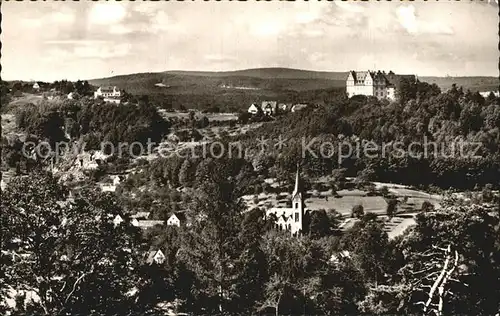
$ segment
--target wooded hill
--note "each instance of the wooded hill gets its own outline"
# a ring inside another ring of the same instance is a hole
[[[279,93],[285,91],[299,91],[338,88],[344,88],[348,72],[334,72],[314,71],[284,68],[256,68],[236,71],[218,72],[176,71],[171,71],[152,73],[140,73],[89,80],[92,85],[115,85],[133,94],[150,94],[163,93],[175,95],[184,94],[225,94],[232,93],[237,90],[256,95]],[[431,83],[436,83],[442,90],[446,90],[455,83],[467,90],[475,91],[498,90],[498,77],[423,77],[418,79]],[[240,90],[235,87],[245,87],[250,89]],[[222,88],[224,84],[233,88]],[[160,83],[165,86],[155,86]]]

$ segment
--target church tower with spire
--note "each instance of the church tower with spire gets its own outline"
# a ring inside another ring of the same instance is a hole
[[[304,190],[303,183],[300,177],[300,169],[298,164],[297,167],[294,190],[291,199],[292,207],[284,208],[271,208],[266,211],[266,219],[273,214],[276,220],[275,224],[277,229],[290,231],[291,234],[297,236],[301,234],[304,230],[305,205],[304,200],[305,198],[303,190]]]
[[[293,223],[291,229],[292,234],[297,234],[303,231],[304,217],[304,210],[305,206],[304,201],[303,184],[300,177],[300,168],[297,163],[297,168],[295,181],[295,185],[291,201],[292,201],[293,217]]]

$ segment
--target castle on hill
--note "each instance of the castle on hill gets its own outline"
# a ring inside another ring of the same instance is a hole
[[[299,168],[297,168],[294,191],[293,191],[291,199],[292,204],[292,208],[271,208],[266,211],[266,218],[268,218],[272,215],[274,215],[276,219],[276,227],[277,229],[290,231],[292,235],[297,236],[301,234],[304,230],[305,208],[303,186],[300,176]]]
[[[346,91],[349,98],[358,95],[373,96],[379,99],[387,99],[393,101],[397,98],[395,92],[402,78],[409,80],[411,82],[415,82],[417,79],[415,75],[396,75],[391,71],[387,73],[379,71],[350,71],[346,81]]]

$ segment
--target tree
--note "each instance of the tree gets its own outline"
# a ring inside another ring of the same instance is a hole
[[[367,167],[360,171],[357,176],[356,179],[356,183],[360,185],[363,185],[370,181],[373,181],[375,177],[375,172],[372,166],[367,166]]]
[[[363,217],[364,213],[364,209],[362,205],[360,204],[354,205],[351,211],[351,217],[354,218],[359,218]]]
[[[260,303],[259,309],[263,310],[267,308],[271,308],[275,310],[275,314],[279,316],[283,303],[291,300],[285,300],[285,298],[292,296],[293,289],[293,285],[298,283],[303,272],[303,267],[302,262],[304,251],[304,245],[296,238],[290,236],[289,232],[282,232],[272,231],[265,236],[261,247],[267,258],[269,280],[265,283],[263,299]],[[284,311],[280,313],[285,313],[288,311]]]
[[[179,253],[180,258],[192,272],[196,275],[199,285],[197,292],[200,310],[204,310],[212,313],[226,311],[235,295],[234,289],[231,285],[235,277],[236,271],[235,262],[239,255],[237,249],[238,229],[240,221],[241,205],[233,182],[228,179],[225,164],[212,159],[205,167],[207,172],[199,176],[203,179],[201,189],[201,194],[195,198],[195,206],[190,217],[198,219],[192,224],[192,229],[183,236],[182,243]],[[211,305],[203,304],[204,300],[212,301]]]
[[[383,223],[379,223],[375,216],[369,216],[369,212],[362,220],[358,222],[343,236],[342,243],[346,249],[350,251],[354,254],[357,265],[361,270],[365,279],[376,283],[383,280],[384,274],[388,268],[388,238],[387,234],[383,229]]]
[[[433,210],[434,210],[434,208],[433,204],[427,201],[424,201],[422,204],[421,208],[421,212],[429,212]]]
[[[409,288],[405,302],[408,312],[417,312],[422,310],[422,304],[414,305],[422,301],[427,310],[431,307],[430,303],[437,303],[436,307],[442,305],[442,314],[473,313],[477,315],[489,315],[497,313],[500,302],[500,257],[498,252],[500,248],[499,219],[487,208],[477,205],[454,205],[444,204],[442,208],[433,212],[421,213],[416,217],[416,225],[401,238],[397,245],[400,252],[405,256],[398,274],[403,284]],[[429,284],[430,287],[421,287]]]
[[[390,192],[387,186],[383,186],[379,189],[379,193],[384,197],[387,197],[388,196]]]
[[[260,209],[255,209],[247,213],[241,225],[241,230],[239,234],[239,242],[242,248],[236,263],[239,272],[235,281],[236,302],[237,306],[235,309],[246,312],[250,314],[256,310],[255,302],[262,300],[263,297],[264,285],[268,277],[267,272],[267,259],[260,246],[261,241],[267,227],[264,218],[264,212]]]
[[[325,210],[320,210],[314,211],[310,213],[310,221],[308,230],[311,237],[314,238],[318,238],[326,236],[331,233],[330,220]]]
[[[337,189],[343,189],[345,184],[345,175],[346,169],[344,168],[340,169],[334,169],[332,172],[332,178],[335,183],[337,187]]]
[[[402,77],[399,81],[398,86],[396,90],[396,97],[400,103],[401,104],[405,104],[408,100],[415,99],[416,97],[417,87],[416,89],[416,84],[410,81],[411,80],[405,77]]]
[[[179,183],[184,186],[190,186],[194,180],[195,176],[196,169],[196,165],[193,164],[189,158],[186,158],[183,162],[180,168],[179,173]]]
[[[204,128],[208,127],[210,123],[208,118],[206,116],[202,116],[202,118],[201,119],[197,121],[197,128]]]
[[[251,114],[247,112],[240,112],[238,115],[238,122],[242,124],[247,124],[251,117]]]
[[[7,189],[3,193],[1,219],[3,229],[2,248],[2,260],[6,265],[4,285],[19,290],[33,291],[39,298],[24,312],[51,315],[65,313],[78,314],[123,312],[135,309],[132,298],[126,294],[141,283],[136,273],[143,250],[140,232],[126,221],[118,224],[113,223],[114,216],[123,215],[119,206],[107,196],[87,192],[75,198],[73,202],[66,199],[68,193],[52,176],[41,173],[36,173],[27,178],[15,178],[11,180]]]
[[[389,218],[391,218],[396,214],[397,210],[398,200],[396,199],[390,199],[387,201],[386,214]]]

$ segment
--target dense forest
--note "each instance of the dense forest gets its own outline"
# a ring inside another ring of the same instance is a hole
[[[256,153],[247,159],[254,159],[254,164],[262,162],[271,170],[293,172],[297,162],[301,161],[306,171],[312,175],[318,176],[331,173],[334,169],[345,168],[349,176],[362,176],[369,181],[375,180],[427,186],[432,184],[444,188],[470,189],[487,184],[500,185],[500,108],[498,99],[492,94],[485,99],[477,93],[472,93],[453,86],[449,91],[441,93],[437,86],[420,83],[412,85],[408,83],[399,90],[399,101],[391,103],[360,95],[350,99],[339,99],[328,106],[311,108],[305,111],[290,114],[242,136],[240,140],[250,147],[257,148],[256,140],[262,137],[272,140],[281,137],[288,140],[287,146],[279,151],[270,147],[266,153]],[[380,146],[370,158],[357,145],[372,142]],[[333,144],[328,155],[319,155],[323,143]],[[412,142],[419,144],[402,153],[392,145],[399,142],[402,148],[408,148]],[[304,144],[309,144],[314,141],[303,158]],[[384,157],[381,144],[389,144]],[[347,147],[353,149],[352,153],[342,152]],[[339,164],[339,156],[343,157]]]

